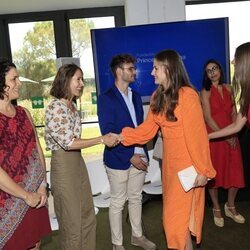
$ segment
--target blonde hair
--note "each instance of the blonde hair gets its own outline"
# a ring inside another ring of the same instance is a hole
[[[245,116],[247,113],[249,108],[250,100],[250,42],[249,42],[242,44],[238,47],[237,48],[235,54],[235,70],[233,80],[233,84],[234,90],[236,94],[240,94],[239,97],[240,112]]]

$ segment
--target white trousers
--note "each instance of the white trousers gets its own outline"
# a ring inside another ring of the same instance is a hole
[[[122,223],[122,213],[125,203],[128,199],[128,208],[130,221],[132,229],[132,235],[136,237],[141,237],[142,235],[141,217],[142,211],[142,190],[145,179],[146,172],[136,169],[133,165],[127,170],[119,170],[113,169],[106,167],[108,178],[110,183],[110,187],[111,201],[109,209],[109,218],[111,230],[112,244],[121,245],[123,244]]]

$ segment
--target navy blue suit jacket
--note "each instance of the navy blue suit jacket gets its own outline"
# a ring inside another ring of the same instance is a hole
[[[114,85],[113,87],[109,89],[98,97],[97,104],[97,110],[99,122],[100,129],[102,134],[106,134],[110,132],[119,134],[124,127],[134,127],[134,125],[128,109],[126,104],[118,88]],[[127,169],[131,166],[130,159],[134,155],[134,151],[135,145],[131,146],[123,146],[122,144],[118,144],[116,147],[110,148],[106,146],[104,150],[104,164],[110,168],[123,170]],[[141,96],[136,92],[132,90],[132,99],[134,106],[138,125],[143,122],[143,109],[142,105]],[[144,146],[145,153],[148,157],[146,146]]]

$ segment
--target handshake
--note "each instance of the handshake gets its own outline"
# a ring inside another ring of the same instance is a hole
[[[109,147],[114,147],[118,145],[123,139],[121,135],[119,134],[111,133],[107,133],[109,134],[104,135],[100,138],[102,138],[103,145],[104,144]]]

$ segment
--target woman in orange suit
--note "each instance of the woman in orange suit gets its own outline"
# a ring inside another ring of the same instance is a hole
[[[150,108],[147,118],[144,123],[136,128],[123,128],[120,138],[123,145],[140,144],[145,144],[154,137],[160,127],[163,138],[163,165],[162,169],[163,195],[163,224],[169,249],[188,250],[193,250],[191,238],[191,234],[196,237],[197,244],[201,242],[201,236],[204,212],[205,188],[208,178],[214,178],[216,173],[212,165],[210,158],[208,139],[198,94],[192,87],[181,58],[178,53],[172,50],[164,50],[155,55],[152,73],[155,79],[155,83],[159,85],[151,99]],[[194,188],[187,192],[185,192],[181,185],[177,175],[178,172],[192,165],[194,166],[198,174],[194,184]]]

